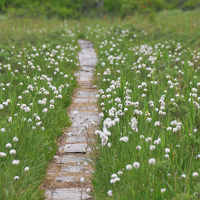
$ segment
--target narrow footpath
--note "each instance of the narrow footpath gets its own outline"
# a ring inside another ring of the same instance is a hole
[[[89,179],[91,170],[92,170],[89,164],[88,165],[89,160],[88,156],[92,150],[92,145],[94,141],[94,131],[96,130],[99,123],[97,100],[96,96],[97,92],[97,88],[93,83],[94,79],[93,75],[95,66],[97,62],[96,54],[91,42],[84,40],[79,40],[79,44],[81,48],[79,55],[80,68],[76,74],[78,81],[78,86],[72,98],[72,103],[69,107],[68,112],[70,116],[72,123],[71,127],[67,128],[66,132],[59,138],[58,145],[58,151],[52,162],[49,165],[46,179],[44,186],[46,190],[45,194],[46,200],[85,200],[94,199],[89,194],[91,187]]]

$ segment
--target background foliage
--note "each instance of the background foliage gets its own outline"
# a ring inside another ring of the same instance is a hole
[[[86,16],[95,16],[108,14],[115,15],[119,15],[124,18],[127,15],[131,15],[137,12],[147,13],[169,9],[177,9],[188,10],[195,9],[200,7],[200,0],[139,0],[83,0],[56,0],[58,1],[52,0],[33,0],[35,1],[27,0],[0,0],[0,13],[3,14],[8,13],[13,16],[28,17],[46,16],[47,17],[56,17],[64,19],[67,18],[78,18],[83,15]]]

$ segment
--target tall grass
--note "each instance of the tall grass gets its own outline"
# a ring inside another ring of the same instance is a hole
[[[66,112],[66,108],[70,103],[70,98],[76,83],[73,73],[77,68],[78,64],[77,57],[78,48],[76,38],[71,29],[65,24],[58,21],[32,20],[28,19],[20,20],[12,20],[6,19],[1,21],[0,25],[1,29],[0,36],[1,39],[0,48],[0,142],[0,199],[7,200],[43,199],[43,192],[40,187],[43,179],[45,176],[45,171],[48,163],[55,153],[57,148],[56,139],[63,132],[63,128],[71,124]]]
[[[95,133],[100,136],[94,160],[95,168],[92,181],[94,189],[93,193],[96,199],[149,199],[199,199],[200,176],[199,165],[200,160],[199,147],[200,93],[199,70],[200,56],[198,35],[200,34],[199,29],[200,24],[198,12],[178,12],[160,13],[145,19],[141,14],[123,21],[119,20],[91,25],[86,35],[94,42],[98,52],[99,62],[97,69],[96,79],[99,86],[99,104],[102,111],[101,115],[103,118],[101,128]]]

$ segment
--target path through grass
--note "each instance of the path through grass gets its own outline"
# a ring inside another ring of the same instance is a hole
[[[99,62],[96,68],[96,82],[99,87],[99,104],[101,108],[102,123],[99,130],[95,132],[99,137],[96,153],[93,159],[95,166],[92,182],[94,187],[93,194],[97,199],[113,199],[117,200],[142,199],[166,199],[183,200],[198,199],[200,195],[200,151],[199,131],[200,127],[200,45],[199,41],[200,33],[199,11],[187,12],[172,11],[145,16],[139,15],[128,18],[123,21],[118,19],[90,20],[62,22],[55,20],[34,20],[24,19],[24,21],[3,19],[0,24],[1,29],[0,36],[0,110],[0,198],[6,200],[43,199],[43,192],[39,187],[44,176],[48,160],[52,158],[56,151],[56,145],[55,138],[62,133],[62,128],[70,124],[66,117],[65,108],[69,104],[72,91],[76,83],[73,74],[77,67],[77,38],[83,37],[92,41],[95,45],[99,58]]]

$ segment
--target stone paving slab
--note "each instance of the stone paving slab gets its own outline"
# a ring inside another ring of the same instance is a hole
[[[65,183],[68,182],[73,182],[74,180],[74,176],[59,176],[61,177],[57,177],[56,180],[56,181]]]
[[[94,71],[94,68],[90,66],[84,65],[82,65],[80,69],[84,71]]]
[[[90,125],[98,125],[99,124],[99,120],[92,120],[87,123],[82,120],[80,121],[76,121],[72,122],[72,126],[70,127],[75,128],[79,128],[84,127],[86,129],[90,127]]]
[[[79,188],[65,188],[67,189],[60,188],[62,189],[57,189],[53,191],[52,196],[50,191],[49,194],[46,195],[51,195],[50,199],[61,200],[85,200],[89,198],[90,198],[92,197],[85,192],[81,192],[83,191]]]
[[[74,103],[91,103],[89,102],[93,103],[96,103],[97,101],[97,99],[95,98],[81,98],[77,97],[74,99]]]
[[[78,92],[79,93],[74,95],[81,98],[96,98],[97,92],[95,91],[78,91]]]
[[[86,59],[82,57],[83,65],[89,66],[93,66],[94,64],[95,63],[97,62],[95,61],[97,60],[88,58]]]
[[[88,125],[87,126],[91,124],[92,123],[99,123],[100,120],[99,117],[94,114],[80,113],[79,115],[75,116],[74,117],[73,114],[71,118],[73,122],[72,123],[72,127],[73,127],[77,126],[75,125],[76,123],[78,128],[80,125],[84,127],[85,128],[87,128],[83,126],[86,125],[84,126]]]
[[[65,166],[61,167],[61,172],[75,173],[82,172],[86,171],[84,167],[80,165],[81,166]]]
[[[64,135],[66,135],[66,137],[75,136],[85,136],[85,137],[89,135],[93,135],[94,137],[94,132],[97,128],[97,124],[95,127],[95,125],[81,124],[83,125],[73,127],[69,127],[71,128],[69,129],[65,132],[64,131]]]
[[[77,163],[85,162],[86,159],[87,158],[82,155],[80,156],[70,155],[64,155],[61,160],[60,162],[64,164]]]
[[[87,149],[87,144],[85,143],[79,143],[81,144],[77,143],[79,144],[67,144],[63,147],[64,146],[59,147],[59,151],[62,153],[86,153]]]
[[[98,110],[95,105],[86,105],[79,107],[77,104],[72,107],[76,110],[88,112],[90,112],[92,111],[93,113],[96,112],[94,113],[98,112]]]
[[[80,136],[70,136],[72,137],[68,137],[66,141],[68,143],[76,143],[87,142],[87,141],[86,137]]]

